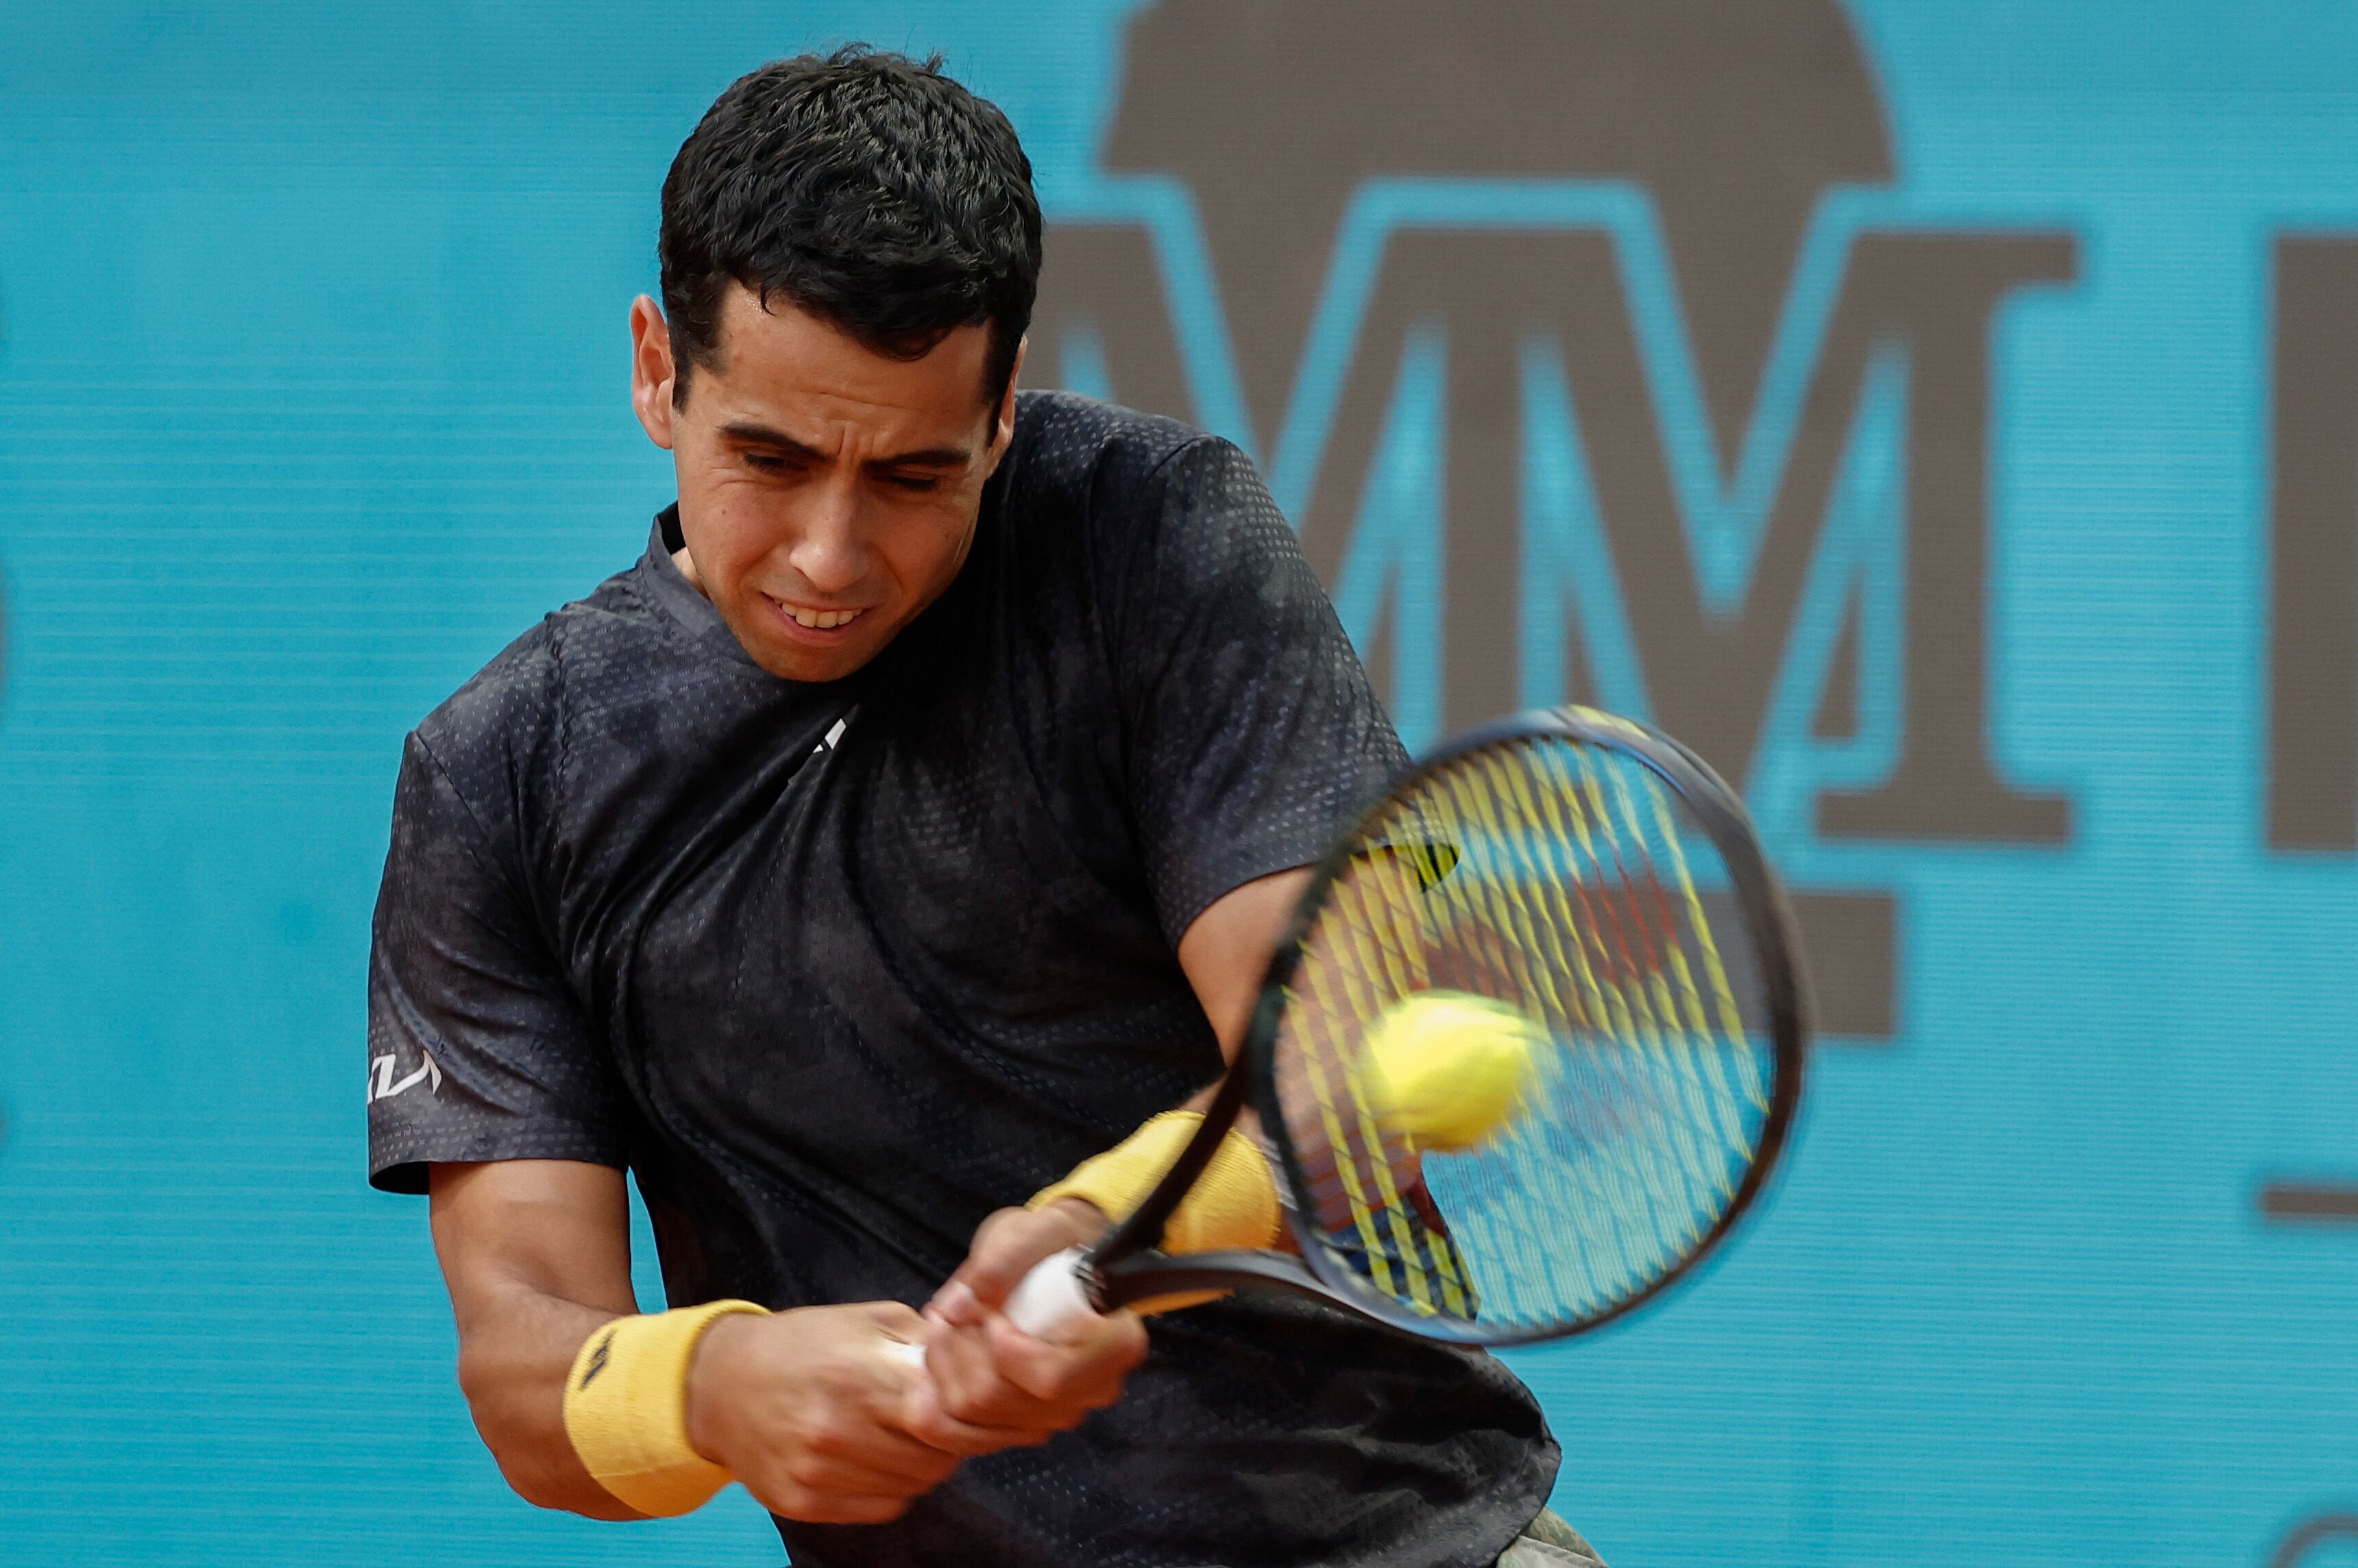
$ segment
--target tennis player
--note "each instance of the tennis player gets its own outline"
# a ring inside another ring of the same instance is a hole
[[[733,1476],[771,1510],[796,1563],[857,1565],[1593,1563],[1580,1540],[1542,1510],[1559,1455],[1533,1399],[1498,1363],[1287,1300],[1232,1298],[1154,1318],[1120,1311],[1054,1343],[1017,1332],[997,1311],[1031,1261],[1094,1236],[1161,1169],[1174,1109],[1211,1084],[1242,1035],[1264,962],[1317,854],[1405,759],[1333,613],[1249,461],[1233,448],[1171,422],[1015,385],[1040,264],[1040,220],[1027,161],[1007,120],[931,65],[858,49],[768,65],[729,88],[681,148],[662,190],[661,303],[631,308],[635,412],[676,465],[677,491],[636,564],[528,630],[407,738],[370,975],[371,1178],[381,1189],[425,1193],[460,1335],[459,1377],[484,1443],[527,1500],[605,1519],[686,1511]],[[1275,1196],[1249,1145],[1206,1191],[1207,1234],[1275,1239]],[[630,1282],[625,1169],[647,1200],[672,1311],[640,1314]]]

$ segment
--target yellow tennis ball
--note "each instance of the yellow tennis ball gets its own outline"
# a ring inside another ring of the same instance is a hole
[[[1463,1150],[1482,1141],[1510,1113],[1525,1089],[1543,1033],[1532,1020],[1508,1004],[1462,992],[1437,990],[1416,994],[1390,1007],[1367,1036],[1359,1076],[1362,1090],[1387,1126],[1407,1133],[1423,1147],[1442,1151]]]

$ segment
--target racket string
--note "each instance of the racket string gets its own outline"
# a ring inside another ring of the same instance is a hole
[[[1641,1291],[1695,1246],[1729,1204],[1761,1136],[1770,1067],[1764,1028],[1749,1022],[1714,932],[1704,880],[1725,869],[1702,838],[1691,854],[1682,807],[1660,782],[1617,753],[1564,739],[1538,739],[1476,752],[1428,775],[1422,787],[1367,827],[1302,943],[1278,1039],[1278,1098],[1321,1237],[1357,1276],[1415,1313],[1534,1325],[1595,1315]],[[1422,1150],[1368,1088],[1367,1041],[1401,1003],[1433,992],[1461,992],[1507,1005],[1533,1022],[1540,1044],[1505,1124],[1471,1149]]]
[[[1548,876],[1542,867],[1517,866],[1515,881],[1499,885],[1499,895],[1512,906],[1522,903],[1509,896],[1516,887],[1535,886],[1554,903],[1535,924],[1559,940],[1568,932],[1577,963],[1594,980],[1602,1003],[1595,1019],[1607,1036],[1625,1047],[1647,1048],[1654,1033],[1642,990],[1632,995],[1632,982],[1640,979],[1642,968],[1632,956],[1628,930],[1617,901],[1609,896],[1599,840],[1611,847],[1610,832],[1591,832],[1590,822],[1610,828],[1600,797],[1591,796],[1583,814],[1579,795],[1560,800],[1550,791],[1543,797],[1573,808],[1573,840],[1589,851],[1597,877],[1581,878],[1576,862],[1569,878]],[[1643,1209],[1647,1224],[1659,1224],[1656,1197],[1669,1174],[1658,1152],[1640,1145],[1629,1149],[1649,1169],[1616,1158],[1606,1165],[1617,1239],[1625,1235],[1627,1216]],[[1626,1114],[1638,1087],[1627,1073],[1608,1077],[1605,1098],[1610,1108]],[[1476,809],[1486,828],[1500,830],[1492,802],[1476,793]],[[1529,802],[1528,780],[1509,770],[1504,779]],[[1636,1059],[1624,1049],[1602,1059],[1625,1065]],[[1570,918],[1568,887],[1583,906],[1581,918]],[[1509,843],[1531,843],[1531,834],[1507,838]]]
[[[1470,1312],[1461,1281],[1448,1270],[1428,1271],[1423,1236],[1431,1227],[1406,1199],[1395,1168],[1412,1157],[1412,1150],[1387,1148],[1399,1135],[1387,1136],[1357,1076],[1338,1054],[1311,1068],[1321,1121],[1369,1278],[1380,1288],[1424,1311]],[[1317,1007],[1313,1016],[1322,1022],[1344,1016],[1369,1016],[1379,995],[1366,964],[1348,961],[1308,966]],[[1370,920],[1361,884],[1345,890],[1357,907],[1346,907],[1342,931],[1362,934],[1381,929],[1383,922]],[[1342,1004],[1326,990],[1328,970],[1338,969],[1347,996]],[[1444,1275],[1436,1281],[1427,1278],[1429,1271]],[[1339,1109],[1342,1103],[1349,1107],[1347,1120]]]
[[[1631,923],[1638,926],[1646,962],[1634,978],[1644,1036],[1658,1058],[1672,1065],[1671,1087],[1675,1092],[1693,1075],[1681,1071],[1691,1065],[1687,1036],[1678,1024],[1651,933],[1646,926],[1642,898],[1631,897]],[[1690,1117],[1672,1117],[1670,1124],[1680,1141],[1678,1170],[1682,1178],[1692,1178],[1703,1166],[1704,1158]],[[1621,824],[1644,842],[1629,796],[1628,774],[1617,771],[1613,775],[1616,802],[1621,808]],[[1591,755],[1584,752],[1580,755],[1585,790],[1600,816],[1610,816]],[[1608,834],[1606,840],[1612,849],[1616,871],[1623,885],[1635,891],[1637,882],[1628,871],[1618,834]],[[1650,854],[1641,862],[1645,881],[1659,891]],[[1700,1232],[1692,1229],[1682,1238],[1692,1241]],[[1682,950],[1674,938],[1666,944],[1674,951]],[[1690,1103],[1681,1093],[1682,1109]],[[1693,1194],[1686,1193],[1692,1206]]]

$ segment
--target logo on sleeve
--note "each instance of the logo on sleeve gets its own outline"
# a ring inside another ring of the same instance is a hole
[[[421,1051],[422,1064],[413,1071],[396,1080],[394,1076],[397,1057],[390,1054],[373,1057],[371,1064],[373,1075],[364,1100],[367,1104],[398,1096],[423,1081],[429,1081],[429,1093],[438,1093],[443,1074],[430,1054]]]

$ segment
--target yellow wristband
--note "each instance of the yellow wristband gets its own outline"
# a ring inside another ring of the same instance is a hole
[[[767,1315],[767,1309],[747,1301],[727,1300],[658,1314],[621,1317],[592,1332],[578,1354],[568,1378],[562,1412],[569,1441],[590,1473],[611,1496],[644,1515],[665,1517],[692,1512],[733,1478],[730,1470],[698,1454],[687,1439],[686,1415],[687,1374],[695,1347],[706,1327],[721,1316],[740,1313]]]
[[[1184,1254],[1235,1248],[1260,1249],[1274,1246],[1281,1233],[1282,1217],[1278,1196],[1265,1157],[1249,1137],[1232,1127],[1166,1225],[1161,1247],[1169,1253]],[[1066,1196],[1086,1199],[1117,1222],[1132,1213],[1169,1169],[1202,1122],[1200,1111],[1168,1111],[1149,1119],[1121,1144],[1087,1161],[1031,1199],[1027,1207],[1039,1208]]]

